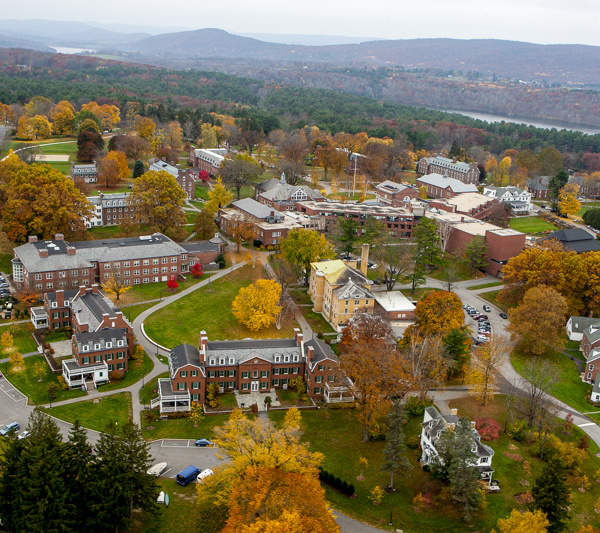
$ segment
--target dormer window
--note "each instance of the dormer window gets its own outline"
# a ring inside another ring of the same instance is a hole
[[[225,358],[220,358],[219,361],[219,365],[225,365]]]
[[[294,355],[293,357],[293,361],[296,362],[298,362],[299,358],[299,356],[298,355]]]
[[[212,358],[210,360],[210,365],[214,366],[215,364],[216,366],[216,359]]]
[[[51,305],[52,308],[56,308],[57,306],[57,302],[52,302]]]
[[[289,355],[284,355],[284,362],[289,362]]]
[[[235,363],[235,361],[233,357],[229,357],[229,365],[234,365]]]
[[[276,362],[274,363],[279,363],[280,361],[280,357],[279,355],[275,355],[274,361]]]
[[[100,350],[101,346],[100,344],[95,344],[94,347],[95,350]]]
[[[118,340],[117,342],[117,346],[120,347],[122,347],[124,344],[122,340]]]
[[[82,347],[82,351],[85,352],[89,352],[89,346],[87,345],[85,345]]]
[[[106,342],[106,346],[107,350],[108,348],[112,348],[112,342]]]

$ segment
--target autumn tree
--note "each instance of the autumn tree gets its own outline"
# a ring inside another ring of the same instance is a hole
[[[23,356],[20,352],[16,351],[11,351],[9,355],[9,361],[11,365],[12,370],[15,371],[19,371],[24,362],[24,360]]]
[[[4,230],[12,241],[22,243],[26,241],[28,235],[36,235],[40,238],[51,239],[56,233],[63,233],[67,239],[81,236],[85,233],[84,217],[90,217],[93,212],[92,207],[85,197],[63,173],[45,164],[35,164],[21,169],[9,182],[10,186],[6,188],[6,204],[2,214]]]
[[[111,130],[121,121],[120,113],[120,109],[116,106],[108,103],[100,105],[94,101],[83,105],[81,109],[83,111],[89,110],[100,119],[102,126],[104,130]]]
[[[218,209],[226,207],[230,204],[233,199],[233,195],[223,184],[221,178],[217,178],[214,186],[208,193],[209,199],[206,205],[205,209],[214,215],[220,210]]]
[[[565,341],[563,331],[567,310],[566,300],[554,289],[544,286],[540,286],[529,289],[526,293],[521,304],[515,308],[509,310],[509,324],[507,329],[511,334],[511,339],[519,341],[526,352],[534,354],[543,354],[547,348],[560,350],[564,345]]]
[[[201,146],[204,148],[213,148],[218,146],[217,137],[217,128],[209,123],[203,123],[201,126]]]
[[[523,513],[515,509],[513,509],[508,517],[503,519],[499,519],[497,525],[500,533],[547,533],[550,524],[545,513],[540,510],[530,511]]]
[[[247,287],[242,287],[232,303],[232,312],[238,321],[253,331],[264,329],[275,323],[275,319],[282,309],[280,305],[278,305],[281,294],[281,285],[273,280],[260,279]]]
[[[128,291],[132,287],[124,284],[126,283],[122,277],[116,277],[114,271],[101,285],[104,291],[109,294],[114,294],[116,298],[116,301],[119,301],[121,295]]]
[[[143,117],[139,115],[136,115],[133,122],[133,126],[138,136],[146,141],[151,141],[155,133],[156,129],[156,125],[152,119],[147,117]]]
[[[405,474],[409,472],[412,467],[406,455],[407,452],[404,440],[405,438],[403,428],[404,417],[403,409],[399,402],[395,401],[388,415],[388,430],[386,436],[386,443],[383,452],[383,462],[381,466],[381,471],[388,471],[390,474],[390,482],[388,488],[394,491],[394,473],[398,471]]]
[[[471,239],[465,248],[463,254],[465,263],[470,266],[473,276],[478,270],[486,268],[487,263],[486,259],[487,255],[487,244],[484,236],[477,235]]]
[[[133,185],[131,194],[128,200],[129,206],[135,209],[135,218],[140,222],[147,223],[157,228],[161,233],[184,225],[186,221],[183,209],[184,201],[186,196],[174,177],[166,171],[148,171],[142,176],[136,179]]]
[[[201,278],[203,274],[202,266],[200,263],[196,263],[192,266],[191,273],[194,278]]]
[[[16,136],[21,139],[28,140],[33,140],[35,137],[35,135],[32,122],[30,117],[24,115],[19,118]]]
[[[12,350],[14,343],[14,339],[12,333],[7,329],[0,335],[0,349],[5,352],[9,352]]]
[[[242,186],[248,184],[250,180],[260,175],[260,165],[250,156],[242,154],[238,154],[233,160],[229,159],[225,159],[222,163],[219,169],[219,175],[225,184],[236,189],[237,193],[237,199],[240,200]]]
[[[169,123],[165,129],[165,133],[164,144],[173,154],[177,153],[181,151],[183,147],[183,132],[181,126],[178,122],[173,121]]]
[[[130,172],[129,168],[127,164],[127,160],[126,156],[124,152],[115,150],[110,150],[104,159],[113,160],[117,163],[118,176],[118,180],[123,181],[127,180],[130,176]]]
[[[52,110],[50,114],[50,119],[52,120],[54,132],[58,134],[72,134],[74,125],[75,111],[71,103],[67,101],[60,101]]]
[[[316,476],[284,471],[279,468],[268,468],[257,465],[251,465],[246,468],[234,485],[228,502],[229,518],[221,533],[267,533],[286,532],[336,533],[341,531],[328,507],[323,488]]]
[[[462,309],[462,303],[455,293],[444,291],[433,291],[417,303],[415,311],[416,323],[419,330],[426,334],[445,334],[454,329],[459,328],[464,324],[464,313]]]
[[[41,139],[50,138],[52,130],[52,125],[45,116],[36,115],[30,119],[31,126],[35,139]]]
[[[237,246],[237,252],[239,255],[242,242],[248,241],[254,237],[255,231],[254,222],[242,212],[237,212],[228,217],[227,227],[227,231]]]
[[[471,394],[475,395],[482,405],[486,405],[493,396],[499,376],[500,369],[506,360],[508,355],[508,347],[503,337],[495,336],[475,349],[471,357],[469,370],[466,375]]]
[[[26,112],[28,116],[32,117],[38,115],[48,118],[50,115],[51,111],[54,106],[53,102],[49,98],[41,96],[33,96],[29,101],[24,107]]]
[[[281,254],[290,264],[296,265],[301,269],[307,286],[312,262],[335,258],[335,252],[331,244],[326,240],[325,236],[315,231],[303,228],[301,229],[293,228],[281,242]]]
[[[226,460],[214,470],[214,475],[206,478],[197,491],[199,502],[205,502],[211,505],[228,503],[233,487],[237,485],[240,477],[249,466],[256,466],[316,477],[318,472],[317,468],[323,462],[323,454],[309,451],[309,445],[301,442],[302,433],[300,427],[301,415],[296,407],[286,411],[283,422],[278,428],[268,419],[258,418],[250,420],[239,410],[234,410],[227,421],[220,427],[215,428],[214,442]]]
[[[336,223],[333,233],[333,237],[340,253],[348,255],[354,253],[358,237],[357,233],[358,223],[353,217],[338,217]]]
[[[77,131],[77,159],[81,161],[90,161],[98,155],[104,148],[104,140],[103,140],[98,126],[94,120],[90,119],[85,119],[80,125]]]
[[[559,200],[559,212],[566,215],[572,215],[577,213],[581,208],[581,204],[577,198],[578,188],[577,184],[567,184],[560,190],[558,198]]]
[[[98,177],[99,181],[104,182],[107,187],[115,187],[119,181],[119,172],[118,163],[115,159],[106,157],[98,162]]]
[[[198,239],[207,240],[212,238],[218,230],[218,229],[214,221],[214,214],[207,209],[204,209],[197,213],[194,219],[194,231]]]
[[[314,151],[313,164],[323,168],[325,181],[327,182],[329,170],[332,170],[338,174],[342,171],[344,166],[347,162],[347,158],[345,153],[335,147],[331,141],[327,140],[318,146]]]

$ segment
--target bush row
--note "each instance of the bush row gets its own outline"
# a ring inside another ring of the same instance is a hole
[[[347,496],[353,496],[355,489],[354,485],[342,480],[334,475],[320,468],[319,471],[319,480],[323,483],[328,485],[337,490],[343,494]]]

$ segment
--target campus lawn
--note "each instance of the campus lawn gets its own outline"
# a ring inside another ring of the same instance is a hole
[[[310,297],[306,288],[294,288],[292,289],[288,289],[288,292],[294,301],[298,304],[303,304],[312,305],[312,301]]]
[[[140,389],[139,398],[139,403],[143,405],[149,405],[152,399],[158,396],[158,378],[165,378],[169,377],[169,372],[164,372],[145,384],[143,388]]]
[[[82,401],[50,408],[42,408],[45,412],[55,417],[70,423],[74,423],[77,419],[83,427],[97,431],[104,432],[109,424],[114,423],[122,426],[129,420],[132,414],[131,399],[131,394],[128,392],[124,392],[105,397]]]
[[[42,356],[31,356],[25,358],[20,371],[15,371],[11,369],[9,364],[4,364],[3,372],[10,383],[29,398],[29,403],[35,405],[46,404],[50,401],[45,387],[50,383],[55,383],[59,385],[56,375],[51,372],[45,360]],[[53,401],[59,401],[87,395],[86,393],[78,389],[62,391],[62,389],[58,391],[57,396]],[[38,381],[38,376],[34,374],[34,364],[41,363],[44,369],[43,377],[41,382]],[[8,367],[8,373],[5,372]]]
[[[178,281],[178,288],[174,290],[167,289],[166,282],[162,282],[134,285],[126,292],[121,295],[119,301],[116,302],[114,295],[108,295],[116,305],[124,305],[132,303],[145,302],[152,300],[159,300],[178,293],[194,285],[207,278],[210,274],[205,273],[199,278],[195,278],[189,273],[186,281]],[[126,306],[123,311],[126,315],[128,309]]]
[[[426,294],[433,291],[438,291],[442,289],[427,287],[421,287],[415,289],[414,293],[413,295],[411,288],[401,289],[400,288],[400,292],[407,297],[412,298],[416,301],[418,301]]]
[[[192,201],[188,202],[197,208],[200,209],[204,209],[205,205],[203,202],[197,201],[192,200]]]
[[[483,283],[485,284],[475,285],[467,287],[468,290],[476,290],[494,287],[499,287],[503,286],[503,282],[501,281],[496,281],[498,282]]]
[[[297,326],[292,317],[288,318],[285,324],[278,330],[275,325],[255,333],[239,323],[231,311],[231,304],[241,287],[247,286],[264,276],[261,268],[247,265],[178,300],[150,315],[145,322],[145,330],[148,336],[162,346],[171,348],[181,343],[198,344],[200,330],[206,330],[209,340],[226,340],[250,338],[286,338],[293,337],[293,328]]]
[[[575,362],[568,356],[559,352],[547,349],[545,355],[537,356],[533,356],[524,354],[517,345],[511,356],[511,361],[516,371],[526,378],[530,378],[530,372],[526,366],[529,362],[534,363],[541,360],[550,361],[553,367],[557,369],[558,381],[554,383],[549,392],[557,398],[580,412],[587,412],[596,410],[593,405],[589,403],[585,400],[585,396],[591,391],[592,386],[584,383],[581,380]]]
[[[298,397],[298,393],[294,390],[289,389],[287,390],[279,389],[275,391],[282,406],[309,406],[314,404],[308,399],[301,402]]]
[[[156,305],[156,303],[146,303],[144,304],[140,304],[121,307],[122,312],[127,318],[132,323],[137,317],[140,314],[144,311]]]
[[[211,440],[214,436],[214,428],[222,425],[228,418],[230,414],[207,415],[195,428],[193,422],[189,417],[166,420],[155,420],[151,425],[156,429],[148,430],[147,428],[149,424],[142,411],[142,431],[143,435],[146,440],[157,440],[165,438],[180,439],[196,439],[205,438]]]
[[[537,233],[550,230],[556,230],[556,227],[552,224],[541,219],[535,216],[527,217],[510,218],[510,228],[521,232],[530,234],[533,233]]]
[[[192,224],[192,226],[195,222],[195,218],[197,214],[197,212],[195,211],[185,211],[186,221],[187,219],[187,224]]]
[[[75,156],[77,152],[77,142],[75,141],[65,143],[61,140],[62,144],[56,144],[44,145],[40,146],[40,150],[42,154],[49,155],[66,155],[73,156],[72,159],[75,160]]]
[[[309,307],[304,307],[300,306],[299,310],[302,314],[308,323],[311,329],[316,333],[320,332],[325,333],[335,333],[336,331],[325,319],[320,313],[314,311]]]
[[[66,332],[65,330],[59,329],[60,330],[49,331],[44,337],[44,341],[47,343],[57,342],[71,339],[71,334]]]
[[[334,199],[337,197],[342,198],[350,202],[359,202],[361,195],[355,192],[354,196],[351,192],[342,192],[335,195],[331,193],[326,196],[330,199]],[[369,193],[365,195],[365,200],[370,200],[375,198],[375,195]]]
[[[455,268],[456,272],[457,281],[461,281],[485,277],[486,274],[477,269],[474,273],[472,268],[459,258],[449,253],[447,253],[442,257],[433,262],[437,267],[434,271],[427,275],[430,277],[444,282],[445,274],[445,269],[451,267]]]
[[[493,305],[499,307],[503,312],[507,312],[509,308],[506,303],[499,300],[498,295],[502,291],[499,290],[495,291],[491,291],[478,294],[479,297],[485,300]]]
[[[5,274],[10,275],[12,271],[12,264],[11,262],[14,256],[13,254],[7,253],[4,253],[0,254],[0,271],[4,272]]]
[[[27,323],[16,324],[16,323],[11,326],[7,326],[0,328],[0,334],[10,331],[13,336],[13,348],[17,351],[22,354],[33,352],[37,350],[37,345],[32,336],[32,333],[29,329]],[[2,352],[1,358],[8,357],[8,352]]]
[[[208,195],[209,187],[204,185],[200,183],[196,183],[195,188],[195,196],[196,198],[200,198],[204,200],[209,200]],[[202,208],[204,204],[200,204],[199,202],[191,202],[198,207]]]
[[[133,360],[128,360],[128,370],[121,380],[114,380],[104,385],[99,386],[98,389],[101,392],[116,390],[128,387],[139,381],[153,370],[154,364],[150,357],[144,353],[144,359],[140,362]]]

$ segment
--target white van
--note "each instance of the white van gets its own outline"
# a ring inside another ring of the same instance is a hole
[[[213,475],[213,471],[210,469],[205,469],[199,474],[198,475],[196,481],[197,483],[201,483],[205,478],[210,476]]]

